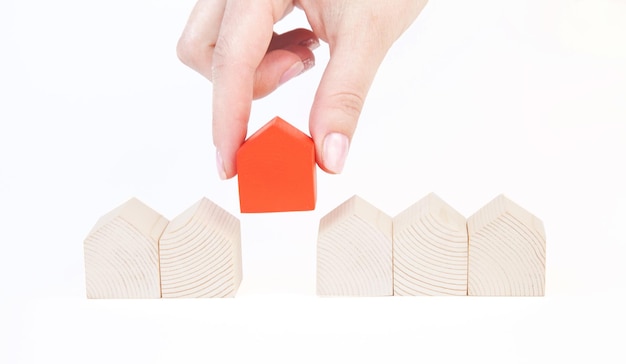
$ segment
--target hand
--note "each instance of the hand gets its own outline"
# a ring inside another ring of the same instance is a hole
[[[428,0],[302,0],[298,1],[278,0],[198,0],[178,44],[177,50],[180,60],[213,82],[213,140],[217,150],[217,164],[220,177],[226,179],[236,175],[236,152],[245,139],[252,100],[267,95],[283,83],[314,66],[313,50],[322,39],[330,45],[330,59],[316,94],[310,115],[309,129],[316,146],[316,159],[319,166],[328,173],[341,173],[364,101],[377,70],[389,48],[417,17]],[[273,33],[273,25],[292,11],[294,5],[304,10],[313,31],[299,29],[280,35]]]

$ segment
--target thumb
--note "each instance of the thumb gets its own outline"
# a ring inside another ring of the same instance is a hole
[[[335,45],[331,44],[330,59],[319,86],[311,110],[309,128],[316,147],[316,157],[318,165],[326,172],[336,174],[342,172],[351,141],[366,97],[372,82],[387,50],[373,49],[378,47],[365,46],[355,48],[353,42],[349,41]]]

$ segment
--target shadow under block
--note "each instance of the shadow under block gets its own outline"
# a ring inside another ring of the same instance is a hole
[[[241,213],[249,213],[314,210],[316,202],[316,174],[315,149],[313,141],[310,137],[277,116],[247,139],[237,152],[237,163],[240,205]]]
[[[162,297],[186,297],[190,298],[205,297],[234,297],[242,278],[240,223],[238,219],[204,197],[197,203],[170,222],[163,233],[160,240],[160,261]]]
[[[358,197],[354,196],[323,217],[320,222],[317,247],[317,294],[324,296],[393,296],[392,237],[392,219],[375,207]]]
[[[84,248],[87,298],[161,298],[160,286],[158,244],[158,240],[169,221],[138,200],[133,198],[101,218],[99,220],[84,241]]]
[[[456,211],[437,196],[431,193],[393,218],[393,235],[394,295],[456,295],[463,296],[467,295],[468,240],[465,217]]]
[[[546,241],[543,223],[537,218],[502,195],[501,194],[469,218],[467,223],[469,239],[468,295],[475,296],[543,296],[545,288],[545,271]]]

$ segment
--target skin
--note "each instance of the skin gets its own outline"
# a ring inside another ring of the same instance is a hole
[[[321,40],[329,44],[330,58],[319,86],[310,112],[309,129],[316,146],[316,159],[319,166],[328,173],[340,173],[367,94],[375,75],[389,48],[417,17],[428,0],[304,0],[296,1],[274,0],[198,0],[177,45],[177,52],[181,61],[213,82],[213,139],[217,152],[217,169],[222,180],[236,175],[236,152],[245,139],[252,101],[270,93],[283,83],[314,66],[313,50]],[[279,35],[273,32],[273,25],[291,12],[295,6],[304,11],[313,31],[298,29]]]

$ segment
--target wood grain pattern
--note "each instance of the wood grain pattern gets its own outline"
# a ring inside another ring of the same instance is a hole
[[[138,200],[133,198],[101,218],[99,220],[84,241],[84,248],[87,298],[157,298],[161,297],[160,286],[158,248],[158,240],[168,221],[160,215]]]
[[[466,219],[437,196],[431,193],[396,216],[393,221],[394,295],[467,295],[467,275],[468,245],[466,225]]]
[[[317,295],[366,296],[393,296],[392,237],[392,219],[359,197],[355,196],[339,206],[321,219],[319,229],[317,251]]]
[[[543,296],[545,289],[545,271],[546,241],[543,223],[537,218],[501,194],[482,208],[468,219],[469,251],[468,289],[469,295],[487,296]]]
[[[239,220],[206,198],[205,197],[170,222],[160,239],[160,261],[162,294],[163,298],[184,297],[234,297],[242,278],[240,225]]]

